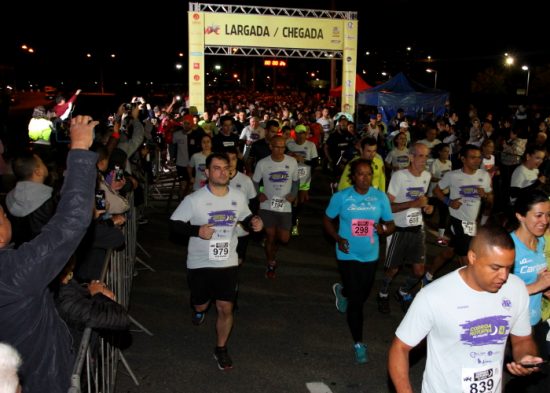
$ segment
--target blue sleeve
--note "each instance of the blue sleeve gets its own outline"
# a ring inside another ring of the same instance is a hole
[[[341,192],[338,192],[331,197],[328,207],[326,209],[325,213],[329,218],[333,219],[337,217],[340,213],[341,203],[342,199],[341,196]]]

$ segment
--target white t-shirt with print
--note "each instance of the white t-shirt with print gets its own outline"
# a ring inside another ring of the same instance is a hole
[[[431,174],[427,171],[423,171],[420,176],[415,176],[407,169],[403,169],[392,174],[388,188],[387,193],[394,197],[393,203],[400,203],[413,201],[426,194],[430,183]],[[401,227],[408,227],[421,225],[423,221],[421,208],[410,208],[402,211],[393,213],[394,221],[395,225]]]
[[[446,173],[439,182],[439,186],[442,190],[449,188],[450,192],[448,197],[452,200],[459,198],[462,204],[458,209],[449,208],[450,215],[458,220],[470,222],[475,222],[478,215],[481,203],[481,199],[478,193],[478,188],[483,188],[486,193],[492,192],[491,184],[491,180],[489,175],[486,171],[479,169],[473,174],[465,174],[462,169],[457,169]]]
[[[503,370],[504,352],[509,334],[523,337],[531,334],[528,309],[529,297],[524,283],[517,277],[510,273],[508,280],[497,293],[477,291],[468,286],[460,276],[459,269],[448,274],[422,289],[416,297],[396,331],[396,336],[407,345],[415,346],[427,336],[427,358],[422,385],[422,393],[440,393],[489,392],[500,393]]]
[[[248,205],[248,201],[242,192],[229,187],[227,195],[217,196],[211,193],[209,187],[205,186],[186,196],[169,219],[186,222],[195,225],[213,224],[214,234],[209,241],[196,236],[191,236],[188,245],[187,268],[192,269],[211,267],[217,268],[221,267],[238,266],[238,260],[236,251],[237,243],[237,237],[236,226],[238,222],[243,220],[251,214]]]
[[[291,203],[285,198],[291,191],[293,182],[298,180],[298,165],[296,159],[284,154],[284,159],[278,163],[268,156],[258,162],[255,169],[253,177],[253,182],[259,183],[263,179],[264,193],[268,199],[260,204],[260,209],[278,212],[291,212]]]

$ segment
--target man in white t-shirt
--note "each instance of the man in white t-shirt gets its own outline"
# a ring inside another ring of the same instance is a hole
[[[479,147],[470,144],[463,147],[460,154],[463,167],[446,173],[432,192],[435,196],[449,207],[451,240],[449,246],[437,255],[423,279],[424,284],[431,282],[435,273],[449,260],[457,255],[461,265],[465,265],[467,261],[467,255],[470,241],[476,233],[478,225],[477,220],[483,199],[492,205],[493,198],[490,175],[480,168],[481,160],[481,152]],[[445,194],[443,190],[449,189],[449,193]]]
[[[513,360],[506,364],[507,369],[512,375],[523,376],[539,371],[539,367],[523,367],[541,362],[542,358],[536,356],[537,348],[532,336],[528,310],[529,296],[524,283],[517,277],[510,274],[515,255],[514,244],[509,234],[502,227],[482,227],[472,241],[468,253],[468,265],[450,273],[424,288],[419,292],[398,328],[389,351],[388,370],[397,393],[413,392],[409,376],[409,352],[427,336],[427,358],[422,385],[422,393],[501,392],[504,357],[507,339],[510,338]]]
[[[225,153],[213,153],[206,158],[205,172],[208,182],[205,186],[190,194],[182,201],[170,218],[175,232],[189,237],[187,261],[187,277],[191,295],[191,302],[195,311],[191,322],[199,326],[204,320],[206,311],[211,301],[215,302],[217,313],[216,329],[217,343],[214,354],[220,370],[232,369],[232,361],[228,354],[226,345],[233,325],[233,310],[236,294],[238,265],[237,248],[237,224],[251,231],[260,231],[264,225],[259,217],[251,215],[246,197],[241,191],[229,187],[229,159]]]
[[[425,260],[425,234],[423,226],[423,213],[432,214],[433,206],[429,204],[427,193],[430,182],[431,174],[424,169],[429,155],[429,148],[425,145],[417,142],[411,148],[409,153],[410,163],[407,169],[396,171],[391,177],[387,192],[393,214],[396,230],[387,241],[388,245],[386,254],[384,278],[378,296],[378,308],[381,313],[390,313],[389,295],[391,282],[404,264],[412,264],[412,271],[405,284],[397,290],[395,296],[405,311],[413,300],[411,290],[424,274]]]
[[[270,140],[271,155],[264,158],[257,163],[252,179],[259,195],[260,207],[259,214],[265,226],[266,237],[265,242],[265,252],[267,260],[266,278],[274,279],[277,266],[275,258],[279,244],[286,244],[290,237],[292,204],[298,195],[299,185],[298,165],[296,159],[284,154],[286,147],[284,137],[276,136]],[[260,181],[263,181],[263,190],[260,192]]]
[[[249,121],[249,125],[243,128],[239,137],[240,141],[244,141],[243,155],[243,159],[246,160],[249,154],[253,143],[265,137],[265,131],[260,125],[258,117],[252,116]]]
[[[295,158],[298,164],[298,174],[300,183],[298,197],[293,205],[292,218],[292,236],[299,236],[298,223],[304,205],[309,199],[309,191],[311,187],[312,171],[315,165],[315,162],[318,157],[316,146],[313,142],[306,140],[310,128],[304,124],[300,124],[295,127],[296,140],[291,138],[286,142],[287,154]]]

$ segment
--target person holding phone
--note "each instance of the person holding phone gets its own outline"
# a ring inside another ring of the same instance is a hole
[[[505,351],[508,338],[511,344],[513,359],[506,363],[506,369],[513,375],[526,376],[539,371],[540,367],[529,367],[544,360],[537,355],[537,348],[531,333],[531,326],[529,322],[529,294],[521,279],[509,273],[514,264],[515,246],[511,236],[503,227],[485,226],[480,228],[470,244],[467,255],[468,261],[467,265],[440,278],[422,289],[416,296],[404,318],[397,329],[389,351],[388,370],[397,393],[413,392],[409,374],[409,352],[427,336],[427,359],[422,384],[422,392],[501,392]]]
[[[97,155],[88,150],[93,140],[93,129],[100,122],[92,121],[92,117],[79,115],[71,119],[70,134],[71,138],[70,151],[67,158],[67,168],[59,203],[54,215],[43,228],[40,235],[25,243],[15,250],[10,247],[11,239],[11,223],[4,213],[4,209],[0,206],[0,265],[2,269],[0,280],[0,341],[13,345],[24,360],[19,372],[24,393],[60,393],[68,391],[74,362],[70,333],[55,308],[49,285],[62,270],[82,239],[91,221],[95,188]]]

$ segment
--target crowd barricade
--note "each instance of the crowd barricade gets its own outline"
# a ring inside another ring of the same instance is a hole
[[[71,378],[71,386],[68,393],[114,393],[119,360],[121,361],[135,383],[139,385],[138,381],[129,366],[120,349],[114,345],[106,336],[99,335],[90,328],[85,328],[79,347]],[[103,267],[101,279],[113,292],[116,296],[115,300],[128,309],[136,259],[137,229],[136,209],[133,205],[133,197],[130,201],[131,208],[127,213],[127,219],[123,229],[125,236],[125,247],[120,250],[108,250]],[[130,320],[140,326],[131,316]],[[141,329],[151,335],[145,328]]]

